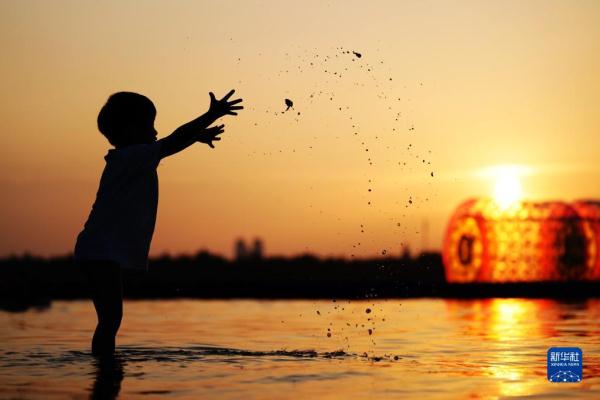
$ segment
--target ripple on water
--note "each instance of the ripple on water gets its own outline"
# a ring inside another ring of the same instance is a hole
[[[404,356],[389,354],[381,356],[375,356],[364,353],[360,354],[339,350],[327,352],[319,352],[311,349],[307,350],[282,350],[262,351],[210,346],[164,347],[159,348],[136,346],[119,346],[116,351],[115,357],[122,362],[130,363],[141,362],[191,362],[195,361],[218,362],[234,362],[242,359],[267,358],[271,361],[284,361],[290,359],[306,359],[310,360],[327,359],[355,359],[375,362],[388,361],[392,362],[401,360]],[[90,352],[85,351],[69,350],[57,355],[43,352],[6,352],[0,355],[0,361],[3,366],[7,367],[39,365],[40,360],[45,360],[52,366],[59,366],[81,362],[89,362],[93,357]]]

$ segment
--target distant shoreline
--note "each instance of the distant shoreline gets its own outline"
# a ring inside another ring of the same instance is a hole
[[[193,256],[161,257],[151,259],[148,273],[126,273],[124,277],[125,297],[129,299],[159,299],[186,298],[209,299],[315,299],[428,298],[448,298],[465,299],[503,297],[566,299],[600,297],[600,282],[553,282],[492,284],[488,283],[448,284],[445,280],[440,253],[426,253],[414,258],[406,256],[351,260],[345,259],[323,259],[310,255],[285,258],[267,258],[230,261],[203,251]],[[69,256],[46,259],[28,256],[0,259],[0,310],[22,311],[30,307],[43,307],[53,300],[88,299],[87,284]]]

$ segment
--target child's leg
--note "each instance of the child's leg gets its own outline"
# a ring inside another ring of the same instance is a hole
[[[122,279],[120,266],[113,262],[107,261],[85,262],[84,268],[92,289],[92,298],[97,313],[98,323],[92,341],[92,354],[96,356],[113,356],[115,348],[115,341],[116,335],[121,323],[123,306],[122,305]]]

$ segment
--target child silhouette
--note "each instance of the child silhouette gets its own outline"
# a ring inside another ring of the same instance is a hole
[[[160,160],[181,151],[196,142],[205,143],[214,148],[213,141],[219,141],[224,125],[208,127],[224,115],[237,115],[236,110],[243,109],[240,99],[229,101],[235,90],[231,91],[219,101],[211,91],[209,110],[198,118],[177,128],[172,134],[159,140],[154,125],[156,110],[151,100],[140,94],[129,92],[119,92],[110,96],[98,115],[98,128],[113,147],[105,157],[106,162],[95,201],[84,228],[78,236],[74,253],[77,264],[82,268],[90,283],[93,301],[97,315],[98,321],[92,342],[92,354],[99,357],[112,357],[115,349],[115,340],[122,318],[122,269],[147,269],[148,252],[154,229],[158,200],[158,178],[156,169]]]

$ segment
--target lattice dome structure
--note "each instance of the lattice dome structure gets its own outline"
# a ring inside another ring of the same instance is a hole
[[[461,204],[451,218],[445,236],[443,248],[443,258],[447,282],[526,282],[580,280],[600,280],[600,201],[578,201],[570,204],[562,202],[521,202],[504,209],[491,199],[471,199]]]

